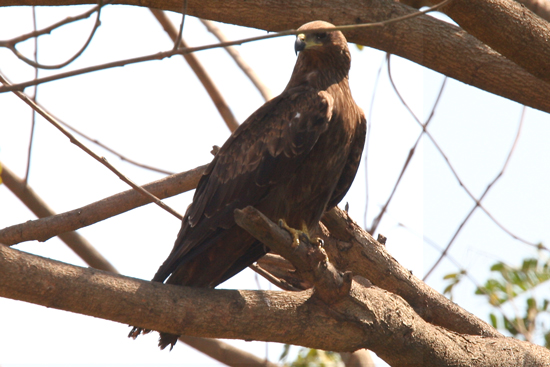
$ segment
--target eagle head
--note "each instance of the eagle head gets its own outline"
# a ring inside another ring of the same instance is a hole
[[[301,51],[314,48],[333,43],[334,43],[344,36],[339,32],[329,32],[325,31],[314,32],[315,29],[335,28],[333,24],[323,21],[314,21],[305,24],[298,28],[298,31],[308,31],[297,35],[295,43],[295,50],[296,54]]]

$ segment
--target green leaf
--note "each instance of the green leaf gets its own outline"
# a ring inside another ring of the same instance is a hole
[[[498,328],[498,324],[496,315],[492,313],[489,314],[492,326],[496,329]]]

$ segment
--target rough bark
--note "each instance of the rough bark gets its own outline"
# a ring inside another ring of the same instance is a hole
[[[365,231],[355,224],[346,213],[337,208],[323,216],[323,223],[330,231],[324,231],[324,237],[327,244],[326,249],[331,260],[339,269],[347,269],[370,280],[377,285],[403,297],[416,311],[419,315],[429,322],[442,326],[459,333],[500,336],[501,335],[483,321],[456,305],[414,276],[397,262],[388,252]],[[57,231],[74,230],[108,218],[147,203],[144,197],[133,190],[129,190],[91,204],[81,208],[53,216],[8,227],[0,231],[0,243],[13,244],[21,241],[12,242],[13,238],[20,239],[24,235],[26,240],[50,238],[57,235]],[[162,198],[174,195],[183,191],[193,189],[201,176],[205,166],[200,166],[193,170],[171,176],[144,186],[148,190]],[[268,254],[269,260],[260,260],[259,264],[274,275],[285,280],[296,288],[305,289],[312,286],[311,282],[286,271],[288,275],[276,272],[285,269],[279,264],[282,259]]]
[[[326,228],[323,232],[328,256],[338,269],[345,269],[350,271],[355,275],[359,275],[368,279],[374,284],[388,291],[399,295],[405,299],[423,319],[429,322],[459,333],[487,336],[500,336],[502,335],[488,324],[457,305],[430,287],[397,262],[386,250],[384,246],[374,240],[370,234],[361,228],[341,209],[336,208],[324,215],[322,221]]]
[[[550,23],[536,15],[524,6],[513,0],[461,0],[452,2],[441,9],[468,32],[510,60],[521,66],[535,76],[550,83]]]
[[[381,27],[345,32],[349,41],[372,47],[398,55],[465,83],[543,111],[550,112],[550,84],[544,82],[490,48],[463,30],[429,16],[424,15],[416,18]],[[415,12],[414,8],[389,0],[337,0],[329,2],[316,2],[314,7],[308,0],[288,0],[272,2],[267,5],[261,0],[244,1],[234,0],[189,0],[187,14],[207,19],[273,31],[295,28],[304,23],[316,19],[324,19],[336,24],[351,24],[380,21]],[[181,12],[181,2],[177,0],[162,1],[158,0],[124,0],[116,3],[149,7],[177,12]],[[47,0],[7,0],[1,5],[64,5],[94,3],[88,0],[71,0],[67,1]],[[512,43],[508,37],[499,32],[495,35],[505,42],[510,42],[510,47],[520,49],[529,45]],[[530,29],[533,23],[518,24],[524,31]],[[525,53],[521,65],[531,62]],[[532,52],[540,51],[531,46]]]
[[[183,336],[179,338],[183,342],[228,366],[233,367],[240,367],[244,366],[251,367],[255,366],[262,367],[277,367],[278,365],[264,360],[250,353],[241,350],[219,340]],[[36,215],[40,217],[53,216],[55,214],[41,198],[27,185],[7,168],[0,163],[2,168],[1,177],[5,185]],[[60,233],[59,238],[63,241],[81,257],[87,264],[96,269],[108,271],[114,273],[118,273],[116,269],[84,238],[75,232]],[[200,176],[201,169],[191,170]],[[166,179],[160,181],[166,183]]]
[[[457,334],[425,322],[401,297],[376,287],[360,276],[349,281],[349,292],[341,292],[342,287],[334,287],[340,279],[337,272],[325,272],[327,262],[322,260],[317,246],[299,244],[306,247],[306,251],[292,251],[289,259],[298,269],[302,263],[314,265],[317,258],[321,260],[314,269],[299,269],[302,274],[315,274],[315,290],[299,292],[245,291],[198,289],[148,282],[88,268],[81,268],[17,251],[0,245],[0,296],[21,300],[55,308],[172,333],[180,333],[190,336],[215,337],[282,342],[329,350],[348,352],[367,347],[393,366],[544,366],[550,362],[550,351],[529,343],[502,337],[486,337]],[[258,229],[253,235],[276,238],[282,236],[282,246],[290,247],[291,237],[286,231],[272,231],[267,234]],[[267,228],[279,228],[267,222]],[[328,303],[327,294],[334,295]]]

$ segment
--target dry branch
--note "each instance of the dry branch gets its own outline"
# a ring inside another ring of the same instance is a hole
[[[393,366],[484,366],[488,367],[545,366],[550,360],[550,352],[544,348],[525,342],[503,337],[485,337],[457,334],[427,323],[400,297],[373,286],[365,278],[355,277],[348,294],[340,294],[330,306],[319,300],[316,295],[326,293],[318,289],[314,292],[234,291],[190,288],[143,281],[97,270],[81,268],[17,251],[0,245],[0,296],[143,327],[192,336],[232,338],[281,342],[328,350],[348,352],[367,347]],[[329,278],[330,274],[320,275]]]
[[[24,93],[20,91],[13,91],[13,93],[50,123],[69,139],[71,143],[72,143],[84,151],[90,156],[110,170],[119,178],[145,197],[149,198],[153,202],[163,209],[180,219],[184,218],[178,213],[152,194],[136,184],[109,163],[105,157],[101,157],[84,145],[59,123],[58,119],[56,118],[35,101],[29,97]],[[0,82],[7,86],[11,86],[11,84],[0,72]]]
[[[504,57],[461,29],[426,15],[374,29],[350,31],[345,33],[349,41],[372,47],[398,55],[465,83],[543,111],[550,112],[550,85],[539,79]],[[255,0],[243,2],[238,0],[189,0],[187,14],[207,19],[273,31],[278,31],[295,28],[304,23],[316,19],[324,19],[336,24],[351,24],[381,21],[414,12],[414,8],[389,0],[341,0],[318,2],[314,8],[307,0],[286,0],[273,3],[268,7],[259,0]],[[118,3],[181,12],[181,2],[174,0],[165,1],[153,0],[123,0]],[[62,2],[57,0],[27,0],[24,5],[64,5],[93,3],[88,0],[71,0]],[[3,2],[4,6],[23,4],[20,0],[8,0]],[[159,53],[159,59],[167,55]],[[530,24],[524,24],[525,29],[529,28]]]
[[[503,336],[489,325],[472,314],[457,305],[427,285],[398,263],[387,251],[385,247],[373,239],[370,234],[361,228],[342,209],[336,208],[323,215],[322,222],[326,229],[324,229],[325,248],[331,261],[339,269],[345,269],[350,271],[355,275],[359,275],[368,279],[375,285],[404,298],[425,321],[441,326],[458,333],[496,337]]]
[[[181,336],[179,340],[218,361],[228,366],[235,367],[280,367],[280,366],[265,359],[260,358],[255,355],[239,349],[219,340],[207,338],[202,338],[187,336]]]
[[[262,95],[265,101],[270,101],[273,97],[271,91],[261,80],[255,72],[244,60],[238,51],[235,46],[229,46],[224,48],[235,62],[255,86]],[[223,32],[212,22],[208,20],[201,19],[202,24],[221,42],[224,43],[230,41],[225,36]]]
[[[80,208],[56,215],[4,228],[0,232],[0,243],[9,245],[32,240],[45,241],[61,233],[72,231],[79,229],[146,204],[152,202],[134,190],[128,190]],[[194,189],[206,167],[206,164],[185,172],[166,177],[143,186],[143,188],[162,199],[169,197]]]
[[[326,250],[331,260],[340,269],[350,270],[355,274],[370,279],[374,284],[401,296],[414,308],[417,313],[427,321],[460,333],[480,335],[500,336],[500,334],[483,321],[456,305],[421,281],[404,268],[386,251],[385,247],[376,242],[369,234],[362,229],[344,212],[337,208],[323,216],[323,222],[330,232],[325,232]],[[133,190],[129,190],[81,208],[51,217],[27,222],[6,228],[0,231],[0,243],[12,244],[34,239],[43,241],[60,233],[83,227],[142,205],[147,204],[147,200]],[[202,166],[193,170],[168,177],[144,186],[150,191],[163,198],[194,188],[206,166]],[[280,264],[281,260],[269,255],[266,260],[260,260],[259,264],[271,273],[298,288],[310,287],[311,283],[300,278],[292,273],[276,272],[276,267],[283,268]]]
[[[278,365],[269,362],[247,352],[241,350],[219,340],[182,336],[180,340],[194,348],[227,365],[233,367],[247,366],[252,367],[277,367]],[[38,217],[43,217],[54,216],[55,214],[39,196],[35,194],[33,190],[20,179],[16,176],[0,162],[0,177],[5,185]],[[68,232],[59,234],[60,239],[64,242],[89,265],[94,268],[107,271],[118,274],[117,270],[84,238],[75,232]],[[130,192],[136,192],[131,189]]]

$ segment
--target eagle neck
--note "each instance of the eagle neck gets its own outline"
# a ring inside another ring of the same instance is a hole
[[[301,52],[295,66],[294,71],[286,89],[301,86],[308,86],[320,90],[329,90],[333,86],[337,84],[344,88],[348,86],[348,75],[351,62],[348,50],[330,50],[334,52],[320,52],[311,50]]]

